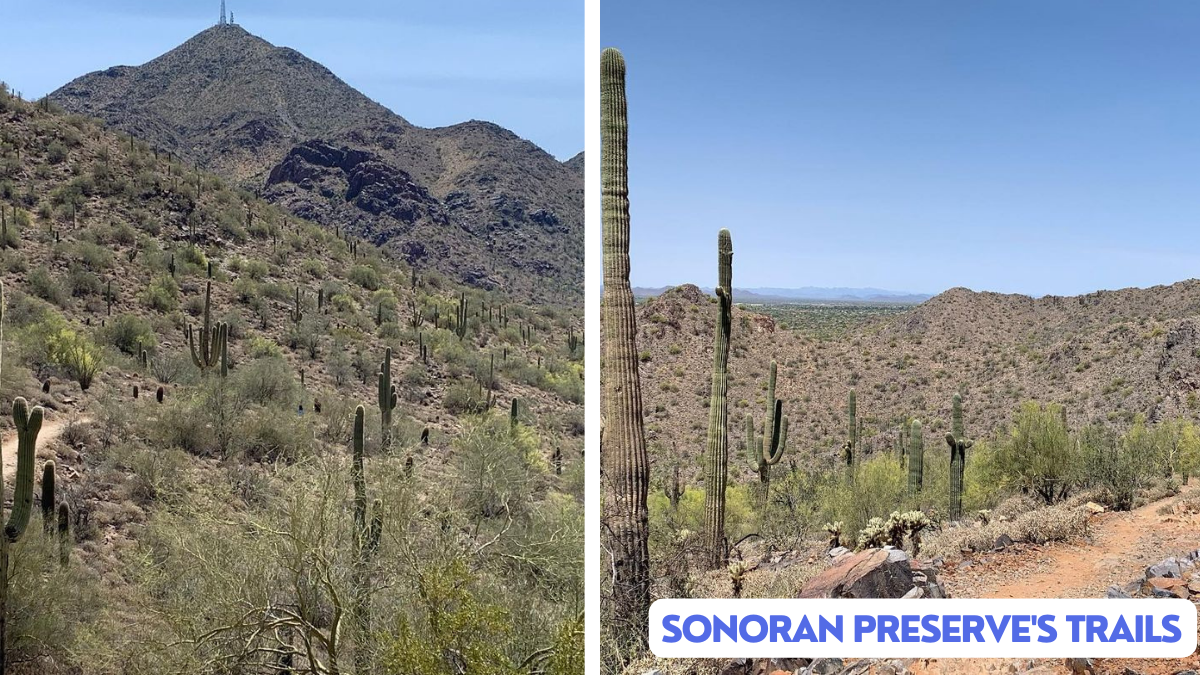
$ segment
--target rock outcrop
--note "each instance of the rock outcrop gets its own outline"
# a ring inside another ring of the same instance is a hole
[[[799,598],[890,598],[921,597],[942,598],[947,596],[939,583],[933,567],[913,560],[901,549],[886,547],[879,549],[867,549],[858,553],[842,552],[834,557],[832,566],[806,583],[797,596]]]

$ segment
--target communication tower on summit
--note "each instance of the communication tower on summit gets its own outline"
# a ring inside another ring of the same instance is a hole
[[[226,14],[226,7],[225,0],[221,0],[221,7],[219,25],[227,25]]]

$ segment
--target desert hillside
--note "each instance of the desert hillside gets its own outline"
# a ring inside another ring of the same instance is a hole
[[[1150,421],[1200,413],[1195,391],[1200,385],[1200,282],[1192,280],[1161,287],[1100,292],[1076,297],[1032,297],[951,289],[904,313],[856,326],[834,339],[820,339],[802,331],[780,329],[769,316],[735,306],[730,371],[730,429],[742,430],[747,411],[761,419],[770,360],[779,362],[777,392],[790,420],[788,457],[797,461],[833,461],[844,439],[846,398],[854,387],[867,454],[891,450],[902,419],[921,418],[936,437],[947,429],[953,392],[962,393],[966,426],[976,438],[999,431],[1022,401],[1034,400],[1064,404],[1072,426],[1099,420],[1125,426],[1141,413]],[[703,452],[707,424],[715,302],[693,285],[683,285],[640,304],[638,310],[638,340],[649,443],[691,458]],[[698,476],[701,464],[691,460],[683,464]],[[735,470],[750,473],[743,461]]]
[[[297,672],[436,673],[447,658],[483,672],[516,672],[530,662],[550,673],[576,673],[581,657],[583,442],[581,310],[566,304],[542,304],[464,284],[429,265],[398,262],[354,230],[307,221],[143,140],[45,102],[22,102],[0,91],[0,273],[4,291],[0,407],[8,411],[19,396],[45,412],[36,450],[32,524],[12,549],[7,641],[8,672],[31,673]],[[12,417],[2,419],[6,496],[27,489],[25,458],[19,472]],[[56,525],[54,502],[68,514]]]

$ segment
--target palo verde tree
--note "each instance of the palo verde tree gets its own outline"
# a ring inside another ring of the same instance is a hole
[[[646,646],[650,589],[647,506],[649,471],[645,442],[636,341],[636,316],[634,299],[630,282],[629,240],[630,226],[627,159],[628,131],[625,91],[625,61],[619,50],[605,48],[601,58],[601,155],[603,250],[603,290],[601,310],[605,339],[601,373],[602,401],[601,463],[604,498],[602,541],[612,557],[612,606],[606,622],[623,650]]]

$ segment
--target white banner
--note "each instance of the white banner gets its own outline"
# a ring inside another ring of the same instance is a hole
[[[1181,599],[667,599],[655,601],[650,610],[650,648],[656,656],[668,658],[803,657],[882,658],[1119,657],[1178,658],[1194,653],[1197,643],[1197,609],[1191,602]]]

